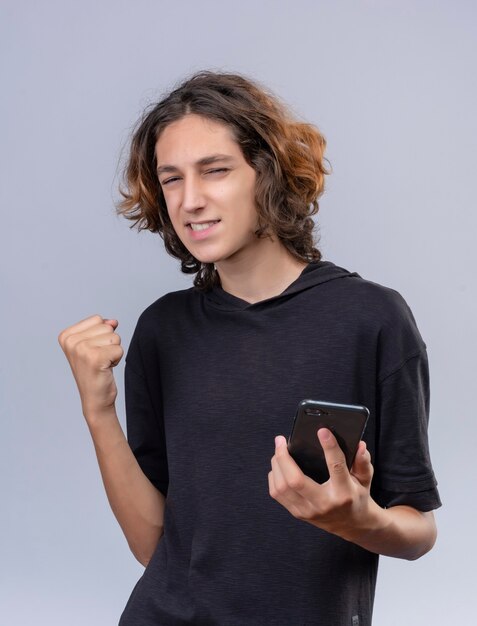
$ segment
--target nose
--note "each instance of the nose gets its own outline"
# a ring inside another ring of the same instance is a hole
[[[183,192],[182,199],[182,209],[187,213],[192,213],[205,205],[205,200],[201,183],[200,178],[194,174],[188,176],[184,176],[182,188]]]

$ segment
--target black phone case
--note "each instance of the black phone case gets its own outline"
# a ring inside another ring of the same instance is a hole
[[[333,403],[306,399],[300,402],[297,409],[288,443],[288,451],[305,474],[317,482],[322,483],[329,479],[329,474],[323,450],[317,436],[318,428],[327,427],[335,436],[345,456],[348,469],[351,468],[358,446],[364,432],[369,415],[369,410],[364,406]]]

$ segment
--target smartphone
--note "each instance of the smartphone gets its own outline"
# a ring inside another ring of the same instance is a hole
[[[369,416],[369,410],[364,406],[360,405],[342,404],[306,399],[299,402],[288,443],[288,451],[303,472],[318,483],[326,482],[329,478],[329,474],[323,450],[317,436],[318,428],[327,427],[334,435],[345,456],[348,470],[352,465]]]

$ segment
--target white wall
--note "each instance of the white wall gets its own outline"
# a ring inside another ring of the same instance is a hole
[[[477,431],[474,404],[476,332],[475,250],[476,210],[473,186],[476,148],[476,4],[470,1],[438,2],[413,0],[286,1],[93,1],[71,2],[2,0],[0,7],[0,179],[2,279],[1,336],[2,481],[0,619],[4,625],[101,626],[115,625],[142,568],[133,558],[107,502],[74,382],[56,338],[61,329],[94,313],[119,319],[119,332],[126,348],[139,313],[162,293],[190,285],[191,279],[180,274],[178,263],[164,253],[160,237],[128,230],[128,223],[114,216],[119,153],[142,107],[192,71],[208,68],[243,72],[262,81],[284,98],[303,117],[319,126],[329,141],[328,155],[334,168],[319,215],[325,258],[400,291],[413,310],[431,357],[431,451],[444,505],[437,513],[440,535],[435,550],[416,562],[381,559],[374,622],[379,626],[469,624],[474,614],[475,504],[474,458]],[[124,424],[123,363],[115,370],[119,388],[118,409]]]

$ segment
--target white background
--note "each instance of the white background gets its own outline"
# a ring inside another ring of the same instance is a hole
[[[435,549],[417,562],[381,558],[373,623],[378,626],[470,624],[474,616],[476,542],[475,465],[476,434],[475,395],[476,366],[475,216],[477,11],[475,2],[408,1],[203,1],[2,1],[0,5],[0,102],[1,310],[1,540],[0,623],[4,626],[114,626],[143,568],[133,557],[108,504],[72,374],[56,339],[62,329],[94,313],[116,318],[125,350],[140,312],[165,292],[190,286],[192,278],[180,274],[179,263],[166,255],[159,236],[128,230],[129,223],[115,216],[119,156],[143,107],[195,70],[216,69],[241,72],[264,83],[286,100],[300,117],[318,125],[328,140],[328,153],[333,169],[318,217],[324,258],[377,282],[397,289],[410,304],[429,352],[431,371],[431,452],[444,506],[436,514],[440,533]],[[119,415],[124,425],[123,362],[116,369]]]

